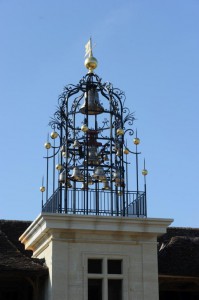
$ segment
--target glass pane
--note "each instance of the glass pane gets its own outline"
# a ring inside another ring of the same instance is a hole
[[[100,259],[88,259],[88,273],[99,274],[103,273],[102,272],[102,260]]]
[[[102,300],[102,279],[88,279],[88,300]]]
[[[108,260],[108,274],[122,274],[122,260]]]
[[[108,282],[108,300],[122,300],[122,280],[115,280],[109,279]]]

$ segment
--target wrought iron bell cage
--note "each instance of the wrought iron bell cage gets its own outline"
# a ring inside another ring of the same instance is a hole
[[[47,153],[45,157],[47,164],[46,187],[42,186],[40,189],[42,193],[42,212],[74,214],[138,217],[147,217],[146,196],[146,181],[143,192],[138,190],[138,154],[137,147],[139,143],[137,136],[134,140],[136,150],[132,151],[128,148],[126,135],[133,136],[134,132],[131,127],[134,121],[134,116],[124,104],[125,100],[125,94],[120,90],[108,82],[103,83],[101,79],[91,70],[75,85],[71,84],[64,87],[64,92],[59,96],[57,109],[49,124],[53,131],[50,136],[53,142],[47,141],[45,145]],[[137,187],[137,191],[129,191],[128,165],[128,153],[136,155],[136,168],[135,172],[136,176]],[[145,173],[142,172],[144,179],[147,172],[144,168]]]

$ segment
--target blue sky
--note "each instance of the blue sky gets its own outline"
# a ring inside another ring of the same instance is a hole
[[[126,93],[126,104],[135,114],[136,120],[134,128],[138,129],[138,135],[141,140],[140,150],[145,158],[149,174],[147,178],[148,202],[148,217],[174,218],[173,226],[199,227],[198,213],[199,209],[198,187],[199,183],[199,126],[198,122],[199,104],[199,0],[171,0],[93,1],[33,0],[0,0],[0,33],[1,45],[0,49],[1,149],[1,177],[0,218],[32,220],[41,212],[41,194],[39,190],[42,176],[45,172],[44,151],[43,145],[49,131],[48,122],[56,108],[58,95],[62,92],[64,85],[71,83],[77,83],[86,72],[83,64],[84,58],[84,46],[91,35],[96,45],[94,53],[100,63],[96,73],[105,81],[109,81]]]

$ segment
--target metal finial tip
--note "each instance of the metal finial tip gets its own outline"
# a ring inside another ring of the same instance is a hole
[[[98,65],[98,63],[97,59],[93,56],[92,49],[92,42],[91,37],[85,46],[85,56],[86,58],[84,64],[89,71],[89,73],[92,73],[94,69],[96,69]]]

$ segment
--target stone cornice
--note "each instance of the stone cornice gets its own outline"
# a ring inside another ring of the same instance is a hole
[[[114,233],[118,233],[127,235],[131,234],[132,235],[143,236],[150,235],[156,237],[166,232],[166,228],[172,223],[173,219],[147,218],[138,218],[116,217],[75,215],[41,213],[37,218],[27,229],[19,238],[21,242],[25,244],[25,248],[28,249],[34,250],[35,246],[38,242],[40,240],[44,238],[44,235],[47,239],[51,236],[56,232],[63,232],[76,231],[101,233],[105,234]]]

